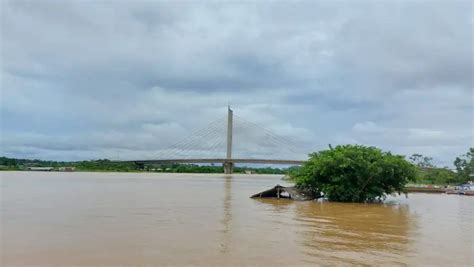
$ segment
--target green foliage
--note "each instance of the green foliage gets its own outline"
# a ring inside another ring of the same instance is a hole
[[[268,167],[257,168],[249,167],[235,167],[234,169],[234,173],[245,173],[245,171],[251,171],[252,173],[261,174],[285,174],[286,172],[286,170],[284,169]]]
[[[457,172],[457,180],[460,182],[466,182],[469,180],[474,180],[474,148],[469,148],[469,151],[465,154],[455,158],[454,164]]]
[[[161,166],[160,168],[166,172],[187,173],[223,173],[224,171],[222,166],[205,165],[185,164],[174,164],[176,165]],[[250,171],[257,174],[284,174],[285,170],[277,168],[266,167],[262,168],[242,167],[234,167],[234,173],[245,173],[246,171]]]
[[[287,169],[287,173],[286,173],[290,178],[294,178],[295,177],[301,172],[302,168],[301,166],[292,166]]]
[[[2,157],[0,157],[0,170],[21,170],[27,167],[52,167],[56,168],[63,167],[75,167],[77,171],[97,171],[120,172],[132,172],[143,171],[160,172],[183,173],[224,173],[222,165],[217,166],[211,165],[180,164],[162,165],[145,165],[143,169],[139,169],[135,163],[131,162],[116,162],[105,159],[85,161],[71,162],[45,161],[41,160],[17,159]],[[285,174],[288,170],[268,167],[261,168],[243,167],[234,167],[234,173],[245,173],[245,171],[250,171],[257,174]]]
[[[31,160],[29,159],[17,159],[4,157],[0,157],[0,164],[1,168],[0,169],[14,169],[19,170],[26,166],[29,167],[54,167],[71,166],[71,163],[54,161],[47,161],[36,159]]]
[[[456,174],[452,171],[446,168],[438,168],[432,167],[434,168],[418,168],[416,175],[416,182],[420,184],[433,184],[442,185],[453,184],[460,183],[457,179]]]
[[[412,163],[417,166],[416,178],[416,182],[420,184],[434,184],[443,185],[450,184],[458,182],[453,171],[449,170],[447,167],[443,168],[436,167],[432,163],[433,158],[424,156],[416,153],[409,157]]]
[[[164,172],[181,173],[223,173],[223,167],[221,166],[206,165],[184,164],[174,164],[172,165],[166,165],[153,167],[153,169]]]
[[[0,157],[0,170],[18,170],[19,168],[19,167],[15,159],[8,158],[4,157]]]
[[[0,165],[3,166],[17,166],[17,163],[15,159],[3,157],[0,157]]]
[[[400,193],[404,192],[404,186],[409,181],[414,181],[416,169],[412,164],[405,160],[403,156],[393,155],[389,152],[384,152],[374,147],[369,147],[358,145],[344,145],[342,146],[336,146],[334,149],[326,150],[310,154],[310,158],[303,166],[301,170],[296,176],[296,185],[301,188],[311,192],[316,196],[320,196],[323,191],[328,200],[346,202],[371,202],[383,199],[389,194],[396,192]]]
[[[126,162],[115,162],[105,159],[101,159],[99,160],[83,161],[68,163],[67,166],[72,166],[76,167],[76,170],[81,171],[116,171],[123,172],[136,171],[137,167],[134,163]]]
[[[409,158],[415,165],[421,168],[430,168],[435,166],[432,163],[433,158],[424,156],[420,154],[416,154],[416,153],[409,157]]]

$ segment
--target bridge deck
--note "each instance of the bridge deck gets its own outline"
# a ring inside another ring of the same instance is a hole
[[[225,163],[230,162],[235,164],[238,163],[264,164],[271,164],[294,165],[301,165],[306,161],[298,160],[288,160],[266,159],[229,159],[219,158],[217,159],[173,159],[151,160],[137,160],[119,161],[122,162],[132,162],[142,164],[163,164],[186,163]]]

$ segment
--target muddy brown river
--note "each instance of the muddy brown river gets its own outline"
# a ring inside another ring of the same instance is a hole
[[[385,204],[361,204],[298,202],[283,200],[258,200],[248,198],[253,194],[283,182],[281,176],[263,175],[168,174],[0,172],[0,227],[0,266],[212,266],[292,266],[375,265],[472,266],[474,262],[474,197],[438,194],[413,194],[389,198]]]

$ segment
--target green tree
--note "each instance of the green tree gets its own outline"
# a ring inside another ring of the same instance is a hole
[[[414,164],[421,168],[433,168],[434,166],[432,163],[433,158],[424,156],[416,153],[409,157],[409,158],[413,163]]]
[[[17,164],[17,163],[15,159],[8,158],[4,157],[0,157],[0,165],[3,166],[15,166],[16,168]]]
[[[417,169],[416,178],[417,183],[442,184],[456,183],[457,182],[455,173],[447,167],[441,168],[435,166],[432,162],[433,158],[424,156],[416,153],[409,157],[409,158],[412,163],[418,167]]]
[[[446,168],[428,168],[430,169],[424,168],[419,168],[417,171],[417,182],[422,183],[436,184],[441,185],[455,183],[457,182],[456,176],[454,172],[445,167]]]
[[[454,164],[457,172],[457,177],[459,182],[466,182],[466,181],[474,179],[474,148],[469,148],[469,150],[467,153],[455,158]]]
[[[403,156],[393,155],[389,152],[384,152],[377,148],[358,145],[341,145],[331,149],[310,154],[310,158],[303,166],[295,178],[297,187],[304,189],[312,193],[317,197],[323,192],[328,199],[333,201],[352,202],[370,202],[383,199],[389,194],[396,192],[400,193],[405,192],[404,186],[409,181],[415,179],[415,167],[409,162],[405,160]]]

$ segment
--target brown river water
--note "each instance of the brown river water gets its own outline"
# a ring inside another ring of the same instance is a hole
[[[249,199],[250,195],[269,188],[278,183],[287,184],[277,175],[156,174],[116,173],[52,173],[30,172],[0,172],[0,231],[0,266],[270,266],[361,265],[398,266],[402,265],[431,266],[474,266],[474,197],[438,194],[412,194],[408,196],[390,197],[385,204],[352,204]]]

